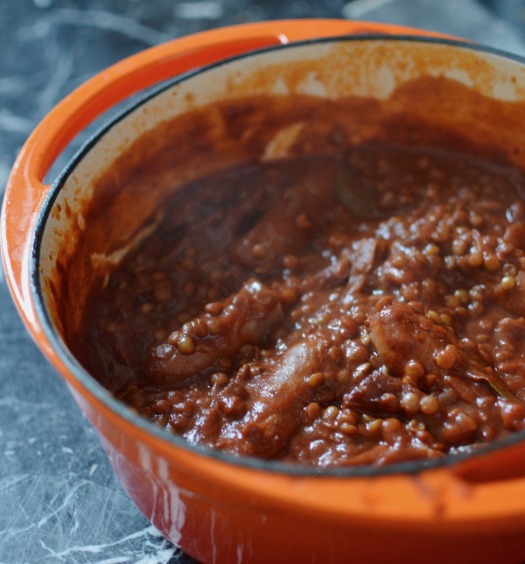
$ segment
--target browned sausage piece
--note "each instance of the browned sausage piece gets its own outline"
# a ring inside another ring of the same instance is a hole
[[[152,349],[147,359],[145,371],[149,382],[159,386],[178,386],[194,376],[223,368],[223,363],[237,354],[242,347],[248,344],[258,344],[265,340],[274,328],[283,320],[285,310],[295,301],[295,292],[285,285],[269,287],[253,279],[244,284],[239,292],[226,300],[223,305],[222,312],[215,316],[208,313],[184,324],[181,330],[171,334],[168,340]]]

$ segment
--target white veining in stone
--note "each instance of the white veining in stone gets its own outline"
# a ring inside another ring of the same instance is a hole
[[[42,18],[37,20],[29,27],[20,29],[20,39],[47,37],[52,27],[58,25],[71,25],[77,27],[91,26],[101,31],[121,34],[149,45],[153,45],[164,42],[171,38],[158,30],[142,24],[124,15],[104,10],[69,9],[58,9]]]
[[[71,53],[66,52],[60,54],[56,53],[56,63],[52,70],[52,74],[44,88],[40,90],[36,97],[37,107],[37,114],[44,115],[56,102],[68,81],[72,78],[72,74],[74,69],[74,59]]]
[[[0,112],[0,131],[5,133],[6,132],[15,132],[25,134],[29,134],[33,126],[33,123],[25,117],[13,114],[13,113],[6,109],[2,109]]]
[[[394,0],[354,0],[350,2],[343,7],[342,12],[343,16],[349,19],[355,18],[359,18],[363,16],[369,12],[373,10],[381,8],[385,5],[392,2]]]
[[[37,8],[43,9],[48,8],[52,5],[53,1],[54,0],[33,0],[34,4]]]
[[[175,16],[184,19],[192,20],[205,19],[211,19],[209,20],[219,19],[223,14],[223,6],[218,2],[210,0],[200,0],[202,1],[184,2],[175,3],[174,12]]]
[[[23,77],[15,75],[7,76],[0,77],[0,96],[16,96],[21,95],[25,93],[27,89],[27,82],[26,77]]]
[[[74,477],[22,474],[0,479],[0,499],[5,500],[0,506],[0,562],[61,562],[74,564],[78,562],[167,562],[174,554],[176,549],[165,540],[160,533],[142,517],[142,527],[137,527],[136,510],[131,501],[120,491],[85,480],[78,480]],[[19,502],[9,502],[14,499],[18,491]]]

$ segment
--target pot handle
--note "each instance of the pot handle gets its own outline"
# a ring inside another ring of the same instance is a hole
[[[28,261],[34,225],[44,199],[50,187],[44,183],[44,178],[55,160],[74,137],[102,113],[137,92],[164,80],[207,64],[250,51],[297,41],[323,37],[363,34],[383,34],[426,35],[428,33],[406,27],[339,20],[325,20],[313,19],[256,23],[222,28],[184,37],[148,49],[115,64],[88,81],[69,95],[51,111],[32,133],[19,153],[8,182],[3,204],[1,226],[1,249],[8,284],[20,314],[33,331],[40,332],[31,306]]]

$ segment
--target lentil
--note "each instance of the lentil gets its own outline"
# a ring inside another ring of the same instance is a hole
[[[420,399],[420,406],[421,412],[427,415],[434,415],[439,409],[439,401],[436,397],[431,395],[427,395]]]
[[[413,415],[418,412],[420,408],[420,404],[418,396],[412,392],[407,392],[402,395],[400,402],[400,404],[403,409],[409,416]]]
[[[321,372],[317,372],[308,377],[308,385],[313,388],[316,388],[324,384],[325,380],[325,375]]]
[[[494,255],[490,255],[484,259],[484,267],[490,272],[495,272],[499,269],[501,264],[499,259]]]
[[[186,335],[183,335],[178,338],[177,343],[177,347],[180,352],[185,355],[190,355],[194,352],[195,348],[195,344],[192,338]]]
[[[458,353],[457,348],[453,345],[449,344],[441,351],[437,352],[436,359],[436,363],[438,367],[446,370],[452,368],[456,363],[458,359]]]
[[[339,412],[339,409],[335,406],[328,406],[324,411],[324,417],[328,419],[329,420],[335,420]]]
[[[357,434],[358,430],[357,426],[353,424],[345,422],[340,425],[339,429],[343,434],[351,436]]]
[[[405,367],[405,374],[413,379],[417,379],[425,375],[425,369],[424,365],[420,362],[416,360],[409,360]]]
[[[504,276],[501,281],[501,288],[504,290],[509,290],[515,286],[516,282],[514,277],[512,276]]]

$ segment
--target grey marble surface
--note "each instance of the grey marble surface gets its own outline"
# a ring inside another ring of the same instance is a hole
[[[193,32],[214,27],[257,20],[299,17],[341,17],[399,23],[450,33],[525,55],[525,44],[520,26],[525,16],[524,2],[485,0],[483,4],[468,0],[311,0],[208,0],[204,1],[146,0],[0,0],[0,197],[17,152],[34,126],[65,94],[113,62],[149,46]],[[20,322],[9,297],[4,277],[0,272],[0,563],[166,563],[179,563],[192,561],[161,536],[141,515],[120,487],[108,464],[95,432],[77,409],[67,389],[30,340]],[[501,20],[497,14],[512,18],[509,24]],[[66,151],[61,163],[71,154],[75,146]]]

